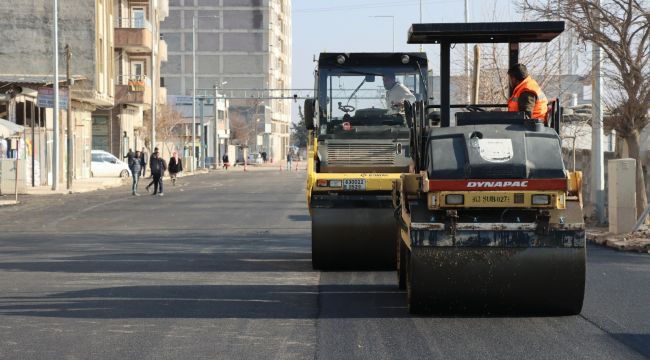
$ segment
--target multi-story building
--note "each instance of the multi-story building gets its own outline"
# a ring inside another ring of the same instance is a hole
[[[160,36],[160,23],[168,14],[168,0],[112,0],[114,17],[111,27],[114,37],[114,50],[111,54],[111,63],[114,70],[115,98],[115,107],[108,109],[101,109],[93,113],[93,148],[108,151],[119,157],[124,157],[130,149],[136,150],[144,147],[151,151],[151,120],[153,104],[157,106],[166,102],[166,89],[161,86],[159,72],[161,62],[167,59],[167,44]]]
[[[20,153],[32,160],[25,163],[32,168],[26,172],[35,186],[49,184],[56,180],[52,178],[53,112],[51,108],[38,108],[36,99],[38,88],[43,94],[57,80],[62,88],[66,88],[66,44],[70,48],[69,69],[74,83],[70,86],[72,138],[73,158],[66,157],[67,132],[67,113],[64,107],[59,118],[60,137],[59,148],[60,159],[59,182],[66,178],[67,163],[73,162],[73,178],[83,178],[91,176],[92,121],[90,116],[96,108],[114,107],[113,38],[114,0],[59,0],[59,79],[53,79],[53,1],[38,2],[19,0],[2,0],[0,6],[0,90],[20,86],[23,92],[12,98],[5,97],[0,103],[0,116],[27,128],[19,142],[23,144]]]
[[[291,108],[289,100],[271,99],[263,89],[284,89],[291,86],[291,0],[183,0],[170,0],[170,15],[162,24],[162,33],[167,42],[169,54],[167,63],[163,65],[162,75],[169,94],[191,96],[193,92],[193,59],[196,64],[196,80],[197,95],[208,95],[214,93],[213,89],[216,84],[229,100],[229,110],[233,117],[245,118],[255,135],[250,145],[256,151],[268,153],[269,158],[277,160],[285,158],[289,143],[289,127],[291,119]],[[193,28],[196,34],[196,51],[193,53]],[[279,95],[281,90],[273,94]]]

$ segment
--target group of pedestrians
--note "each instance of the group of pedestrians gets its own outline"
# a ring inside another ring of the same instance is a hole
[[[159,149],[155,148],[149,159],[148,163],[152,180],[145,188],[148,193],[153,185],[153,195],[163,196],[163,178],[166,171],[169,173],[172,184],[175,186],[177,174],[183,170],[182,160],[175,151],[169,161],[169,165],[160,155]],[[147,160],[145,149],[143,147],[142,151],[136,151],[134,154],[131,149],[127,155],[129,167],[131,171],[133,180],[132,185],[132,196],[140,196],[137,190],[140,177],[144,177],[146,172]]]

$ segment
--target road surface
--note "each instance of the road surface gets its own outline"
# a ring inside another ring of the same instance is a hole
[[[405,293],[397,289],[396,276],[391,272],[314,272],[310,265],[310,223],[305,204],[304,173],[271,171],[229,172],[181,178],[175,187],[167,185],[165,197],[131,197],[127,187],[84,194],[24,198],[23,205],[0,208],[0,359],[419,359],[432,358],[499,359],[650,359],[650,256],[589,247],[587,289],[584,310],[579,317],[414,317],[407,314]]]

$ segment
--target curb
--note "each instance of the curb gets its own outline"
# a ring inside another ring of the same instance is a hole
[[[12,200],[0,200],[0,207],[8,206],[12,206],[20,204],[20,201]]]

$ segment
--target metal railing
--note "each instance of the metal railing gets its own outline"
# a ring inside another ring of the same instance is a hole
[[[152,28],[151,23],[147,19],[139,17],[135,18],[131,18],[127,17],[128,18],[117,18],[115,28],[126,28],[143,29],[147,29],[151,30]]]

